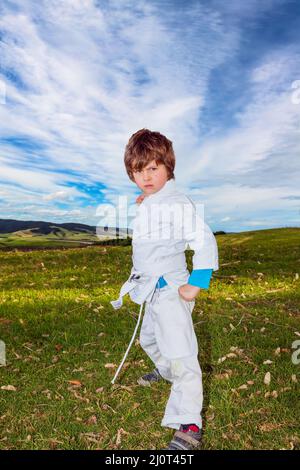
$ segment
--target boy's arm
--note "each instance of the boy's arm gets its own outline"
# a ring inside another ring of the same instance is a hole
[[[213,269],[195,269],[197,270],[193,270],[188,280],[188,284],[191,285],[204,289],[208,289],[212,275],[213,271]]]
[[[214,234],[210,228],[199,214],[197,214],[194,204],[192,206],[192,230],[185,232],[186,249],[190,248],[194,253],[192,260],[193,264],[193,271],[198,270],[218,270],[218,249],[216,240]]]
[[[180,287],[179,290],[180,295],[186,300],[191,301],[197,296],[201,288],[208,289],[213,270],[218,270],[218,249],[215,237],[209,226],[204,221],[197,213],[194,203],[190,201],[192,205],[192,225],[193,231],[185,232],[186,248],[188,247],[194,251],[193,260],[193,270],[188,280],[188,283]]]
[[[184,300],[191,301],[197,296],[201,289],[208,289],[213,270],[211,269],[200,269],[198,270],[193,270],[188,280],[188,283],[184,285],[179,287],[179,292],[181,296]]]

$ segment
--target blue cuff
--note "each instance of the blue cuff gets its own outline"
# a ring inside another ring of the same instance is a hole
[[[213,270],[211,269],[196,269],[198,270],[193,270],[188,280],[188,284],[204,289],[208,289],[209,287],[210,281],[212,274]]]

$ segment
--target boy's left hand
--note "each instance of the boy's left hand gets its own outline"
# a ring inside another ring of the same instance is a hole
[[[137,197],[136,202],[137,204],[141,204],[144,199],[146,196],[143,192],[142,194],[141,194]]]
[[[195,299],[196,295],[197,296],[201,289],[200,288],[189,284],[187,284],[180,286],[178,289],[179,294],[183,299],[187,301],[191,301]]]

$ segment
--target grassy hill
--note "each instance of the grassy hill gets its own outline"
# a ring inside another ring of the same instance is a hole
[[[11,219],[0,219],[0,248],[7,248],[28,247],[32,248],[37,247],[54,247],[83,246],[95,244],[107,240],[109,240],[116,237],[116,228],[112,227],[95,227],[83,224],[69,223],[60,224],[56,223],[40,221],[23,221]],[[127,236],[126,229],[119,229],[118,232],[120,237]],[[131,234],[131,230],[129,230],[129,235]]]
[[[0,368],[0,449],[163,449],[174,432],[160,426],[170,387],[165,381],[148,388],[136,385],[137,378],[153,367],[136,341],[132,348],[116,385],[110,383],[130,339],[137,319],[138,306],[126,298],[123,308],[115,312],[108,301],[117,298],[120,286],[127,277],[131,266],[131,248],[91,246],[87,249],[0,252],[0,319],[1,339],[6,343],[7,366]],[[221,267],[213,276],[210,289],[201,291],[196,301],[193,318],[199,345],[199,354],[204,386],[204,449],[300,449],[299,423],[300,419],[299,396],[300,365],[292,362],[293,343],[300,338],[300,291],[299,287],[300,229],[291,228],[248,232],[217,236]],[[192,252],[186,252],[190,270]]]

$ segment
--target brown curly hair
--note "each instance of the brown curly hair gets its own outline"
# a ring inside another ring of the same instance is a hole
[[[160,163],[165,165],[167,170],[168,179],[174,178],[175,156],[173,149],[172,142],[159,132],[155,132],[144,128],[138,131],[131,136],[125,148],[124,161],[127,173],[130,179],[134,182],[133,171],[140,171],[154,159],[158,165]]]

